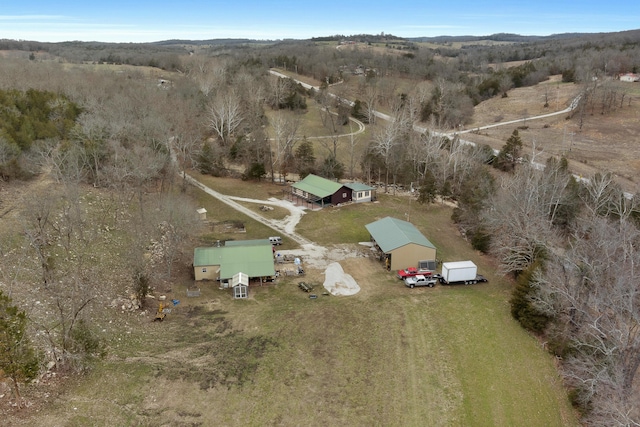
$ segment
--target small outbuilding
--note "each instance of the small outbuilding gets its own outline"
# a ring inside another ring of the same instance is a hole
[[[204,208],[200,208],[196,210],[200,220],[204,221],[207,219],[206,214],[207,214],[207,210]]]
[[[234,299],[244,299],[248,298],[249,277],[246,273],[239,272],[233,276],[230,282],[230,285],[233,290]]]
[[[401,270],[410,267],[415,267],[425,269],[435,269],[436,257],[436,248],[414,225],[409,222],[390,217],[386,217],[365,226],[369,232],[375,248],[379,250],[380,257],[385,263],[387,269],[392,270]]]

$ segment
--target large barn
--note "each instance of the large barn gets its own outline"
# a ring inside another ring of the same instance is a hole
[[[311,205],[323,207],[329,205],[336,205],[348,202],[362,202],[374,200],[375,192],[374,188],[361,183],[346,183],[344,184],[311,174],[300,181],[291,185],[290,190],[291,198],[299,202],[304,202]]]
[[[229,241],[220,247],[199,247],[194,249],[194,268],[195,280],[212,280],[229,281],[235,274],[244,273],[252,280],[269,280],[275,276],[275,272],[273,248],[268,239],[259,240]]]
[[[381,257],[385,262],[387,268],[391,270],[400,270],[410,267],[414,267],[428,269],[434,269],[436,258],[436,248],[414,225],[409,222],[390,217],[386,217],[365,226],[371,235],[371,239],[375,246],[380,251]]]

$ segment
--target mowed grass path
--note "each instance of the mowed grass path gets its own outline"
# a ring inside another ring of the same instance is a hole
[[[116,425],[335,426],[568,426],[576,424],[550,357],[511,320],[503,306],[486,287],[476,286],[408,290],[395,279],[375,270],[377,261],[356,260],[371,269],[371,276],[361,284],[364,294],[346,298],[321,296],[313,301],[292,282],[252,290],[252,299],[233,302],[228,292],[208,288],[200,298],[183,302],[163,324],[143,324],[130,339],[130,346],[117,351],[77,389],[70,392],[43,422],[64,420],[60,425]],[[217,335],[213,332],[224,321],[237,330],[236,335]],[[215,383],[221,376],[222,365],[239,367],[227,379],[227,383]],[[270,340],[264,352],[254,353],[250,344],[266,337]],[[247,350],[234,351],[214,345],[225,336],[225,346],[247,345]],[[191,306],[210,307],[196,316],[187,315]],[[238,378],[244,368],[248,373],[247,381],[240,385]],[[211,388],[201,386],[212,377]]]
[[[202,296],[183,300],[163,323],[151,323],[148,317],[131,316],[126,331],[114,340],[109,358],[77,386],[73,387],[52,406],[23,425],[119,426],[123,425],[322,426],[574,426],[577,422],[550,355],[510,317],[508,300],[511,284],[495,274],[492,260],[473,252],[448,221],[452,210],[442,205],[420,206],[403,197],[380,195],[380,203],[329,209],[304,215],[299,231],[324,245],[338,242],[362,240],[362,225],[389,214],[402,219],[405,213],[434,242],[444,260],[473,259],[490,279],[489,284],[409,290],[372,258],[355,258],[341,261],[345,271],[358,277],[362,292],[350,297],[322,296],[313,301],[291,281],[251,289],[249,300],[233,300],[229,292],[212,285],[202,287]],[[213,215],[227,215],[227,211],[211,206]],[[185,289],[178,283],[173,291],[179,296]]]

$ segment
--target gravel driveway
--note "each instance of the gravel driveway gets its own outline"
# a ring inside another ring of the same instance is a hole
[[[262,200],[229,196],[220,193],[204,185],[189,175],[185,175],[188,182],[236,210],[282,234],[297,242],[302,248],[294,250],[277,251],[282,254],[291,254],[300,256],[306,265],[319,269],[325,269],[325,279],[324,286],[332,295],[352,295],[358,292],[360,288],[351,275],[344,272],[338,261],[345,258],[358,256],[358,252],[346,246],[336,246],[330,249],[317,245],[295,232],[295,228],[306,210],[286,200],[271,198],[267,200]],[[238,201],[267,205],[279,206],[289,210],[290,214],[282,220],[269,219],[242,205]]]

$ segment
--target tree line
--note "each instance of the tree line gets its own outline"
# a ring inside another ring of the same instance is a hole
[[[474,247],[497,257],[503,273],[515,277],[516,283],[510,302],[513,316],[527,329],[540,336],[545,348],[558,358],[572,402],[580,410],[586,425],[636,425],[640,420],[635,387],[640,359],[640,290],[637,283],[635,268],[640,258],[640,213],[637,197],[629,198],[615,182],[611,174],[597,174],[585,182],[578,182],[568,169],[566,159],[549,158],[543,171],[533,166],[522,152],[518,134],[515,130],[499,154],[491,160],[493,167],[502,170],[501,174],[476,173],[472,182],[461,188],[453,217]],[[422,198],[430,193],[423,190]]]
[[[19,384],[48,369],[64,372],[83,372],[92,367],[95,360],[104,357],[110,345],[103,331],[114,321],[109,305],[133,294],[138,298],[130,304],[145,310],[145,297],[151,288],[161,288],[173,276],[175,263],[191,252],[184,242],[199,231],[193,200],[181,192],[176,180],[176,169],[171,159],[172,134],[187,139],[201,116],[193,104],[195,92],[175,81],[175,91],[167,90],[142,73],[98,73],[85,69],[66,69],[60,64],[17,59],[1,62],[3,78],[0,88],[1,115],[0,136],[2,183],[4,191],[19,180],[30,180],[35,190],[21,198],[2,200],[2,216],[7,225],[0,230],[0,251],[3,255],[3,267],[0,271],[0,368],[11,379],[17,403],[21,404]],[[202,141],[201,125],[196,125],[194,140]]]
[[[194,207],[182,193],[187,180],[176,186],[173,152],[182,171],[193,167],[213,175],[233,174],[248,179],[314,173],[338,179],[346,174],[397,189],[397,183],[419,188],[419,200],[426,204],[445,197],[458,203],[452,217],[475,248],[495,255],[503,271],[517,280],[511,303],[513,316],[543,339],[547,348],[558,356],[574,402],[590,425],[637,423],[640,418],[632,390],[638,365],[638,290],[633,278],[638,246],[636,199],[627,199],[609,174],[603,173],[582,184],[571,177],[564,159],[549,159],[544,172],[532,167],[516,130],[497,155],[488,146],[470,146],[455,138],[443,138],[439,132],[414,133],[413,125],[421,121],[434,130],[454,128],[470,118],[474,104],[488,96],[504,96],[513,85],[534,84],[553,72],[562,72],[589,88],[599,72],[634,68],[635,40],[622,49],[593,42],[564,56],[538,55],[538,60],[507,69],[488,67],[489,53],[499,48],[467,50],[452,57],[420,49],[407,56],[320,48],[307,42],[275,44],[254,49],[230,48],[216,55],[183,56],[167,88],[141,72],[97,73],[80,68],[64,69],[59,63],[22,59],[0,62],[3,126],[0,136],[3,179],[14,179],[47,170],[59,189],[39,192],[24,210],[22,229],[26,263],[2,270],[4,283],[27,283],[41,291],[54,317],[34,308],[21,315],[26,302],[10,291],[0,306],[15,321],[16,329],[0,324],[0,332],[12,337],[0,357],[25,352],[25,365],[16,371],[15,384],[32,376],[32,357],[48,357],[63,369],[84,369],[106,350],[96,331],[102,321],[98,302],[121,291],[122,282],[142,300],[149,287],[170,277],[184,241],[197,229],[189,213]],[[624,103],[625,95],[605,86],[594,86],[582,100],[585,111],[613,111]],[[361,64],[370,71],[357,82],[355,106],[346,108],[339,84],[330,88],[339,98],[329,96],[329,82],[351,79],[346,70]],[[324,82],[318,91],[306,90],[292,80],[269,76],[267,67],[282,65]],[[331,138],[314,143],[299,132],[304,114],[317,114]],[[350,116],[369,124],[372,136],[366,141],[335,136],[350,124]],[[386,75],[414,76],[417,82],[409,93],[400,93]],[[113,264],[92,262],[97,254],[117,253],[124,256],[110,262],[126,265],[115,281]],[[32,353],[21,329],[25,316],[40,333]],[[394,121],[381,124],[374,112],[381,107],[392,113]],[[85,188],[113,190],[103,197],[85,193]],[[5,230],[2,235],[4,243],[16,238]],[[594,54],[604,45],[606,61]],[[149,247],[158,249],[156,256],[148,258]]]

